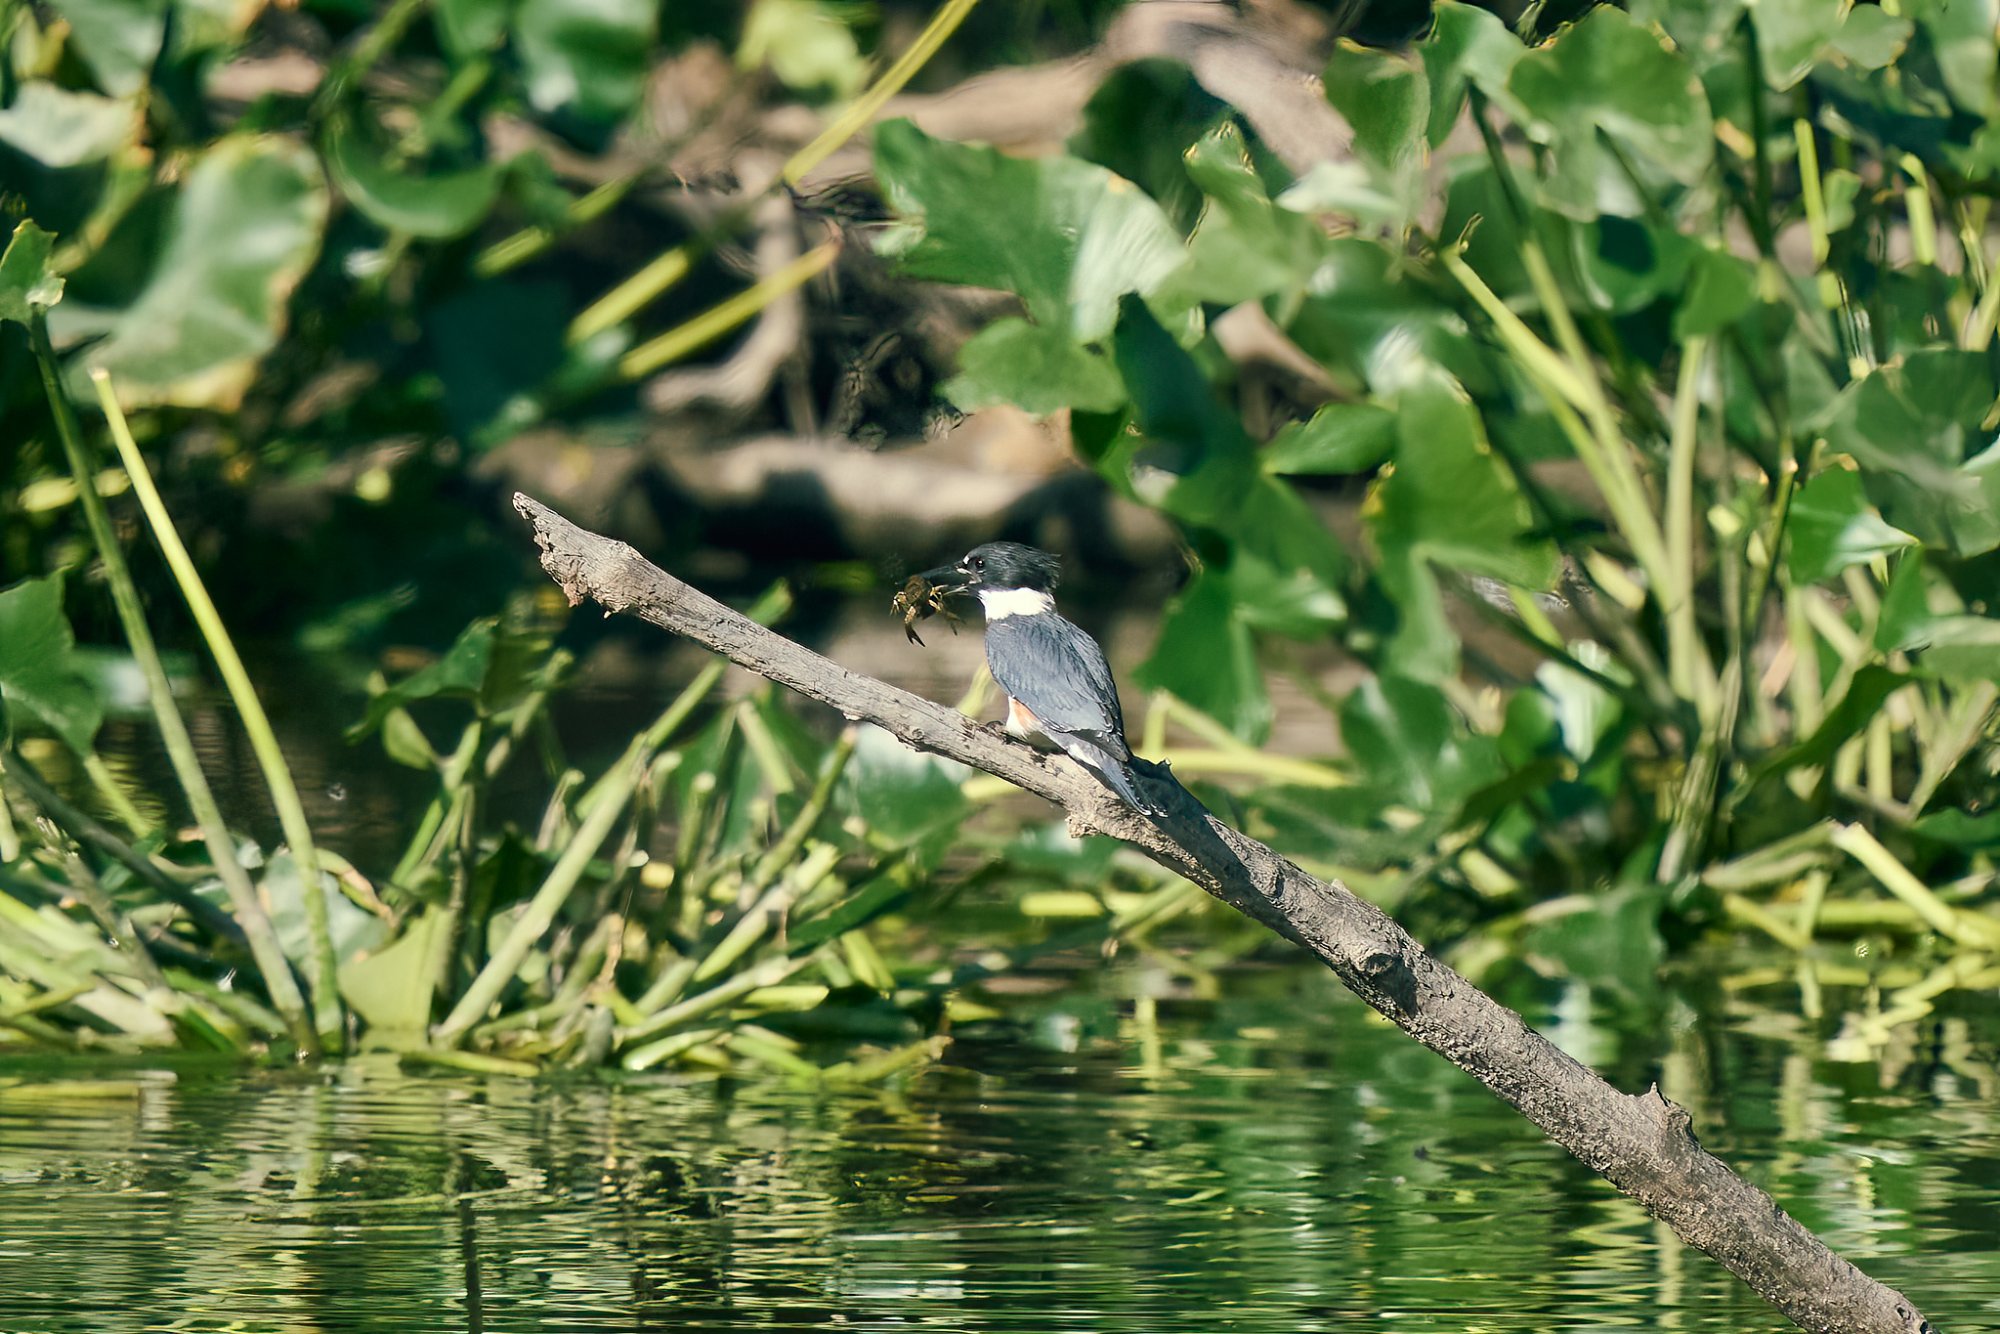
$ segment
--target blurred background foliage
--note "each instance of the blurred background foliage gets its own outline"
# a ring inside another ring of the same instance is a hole
[[[39,1044],[394,1045],[421,1059],[503,1067],[758,1063],[799,1075],[866,1079],[930,1059],[954,1026],[1006,1020],[990,982],[1034,959],[1142,948],[1195,988],[1260,942],[1149,865],[998,802],[997,789],[693,662],[660,698],[587,724],[558,714],[605,632],[561,624],[502,499],[518,484],[751,602],[775,573],[793,577],[808,638],[843,591],[880,616],[899,575],[988,535],[1052,541],[1077,559],[1080,595],[1156,618],[1122,660],[1141,751],[1171,757],[1217,811],[1317,871],[1342,874],[1484,982],[1531,988],[1560,975],[1643,1011],[1663,957],[1708,934],[1746,934],[1804,980],[1897,980],[1847,1040],[1878,1043],[1948,990],[1992,986],[1997,557],[1994,0],[1506,6],[654,4],[397,0],[393,5],[14,0],[0,9],[0,196],[14,240],[0,266],[0,671],[7,801],[0,814],[0,1035]],[[328,682],[362,693],[348,743],[382,751],[395,837],[354,863],[321,837],[262,710]],[[269,796],[225,811],[203,790],[196,744],[236,728],[187,650],[212,654]],[[172,774],[106,762],[101,720],[136,709],[160,729]]]

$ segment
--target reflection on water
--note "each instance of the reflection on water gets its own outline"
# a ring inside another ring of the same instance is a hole
[[[1051,998],[1021,1043],[960,1042],[949,1065],[890,1092],[641,1079],[567,1085],[407,1075],[385,1060],[308,1073],[151,1066],[123,1071],[0,1067],[0,1143],[0,1328],[15,1334],[117,1334],[121,1331],[747,1330],[1204,1331],[1663,1329],[1752,1331],[1790,1328],[1704,1257],[1690,1251],[1449,1067],[1337,995],[1320,974],[1276,972],[1242,980],[1224,1002],[1164,1005],[1155,1030],[1100,995]],[[1827,1064],[1818,1040],[1690,1030],[1601,1039],[1621,1080],[1657,1076],[1694,1107],[1703,1136],[1856,1258],[1915,1296],[1942,1329],[1990,1326],[2000,1318],[2000,1121],[1986,1067],[1958,1059],[1905,1066],[1885,1089],[1880,1067]]]

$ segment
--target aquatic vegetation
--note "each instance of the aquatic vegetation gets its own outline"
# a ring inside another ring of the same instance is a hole
[[[1269,665],[1325,696],[1285,647],[1333,640],[1368,667],[1361,687],[1327,702],[1346,745],[1335,788],[1268,782],[1236,796],[1246,831],[1374,890],[1475,970],[1527,965],[1627,993],[1674,940],[1713,926],[1753,929],[1788,951],[1854,935],[1940,963],[1939,988],[1976,974],[2000,921],[1993,871],[1999,628],[1992,601],[1995,288],[1987,126],[2000,97],[1993,26],[1958,23],[1946,6],[1854,7],[1834,38],[1799,5],[1597,7],[1543,41],[1467,4],[1440,4],[1432,32],[1407,52],[1342,46],[1324,74],[1353,150],[1331,161],[1269,130],[1291,113],[1250,89],[1229,104],[1193,96],[1200,75],[1133,68],[1101,87],[1068,154],[1022,159],[892,122],[876,132],[876,169],[894,215],[881,246],[913,277],[1007,289],[1022,305],[966,345],[954,400],[1067,410],[1074,447],[1117,492],[1171,516],[1198,559],[1139,675],[1250,744],[1270,734]],[[1335,535],[1328,501],[1361,494],[1359,539]],[[1166,134],[1183,155],[1136,154]]]

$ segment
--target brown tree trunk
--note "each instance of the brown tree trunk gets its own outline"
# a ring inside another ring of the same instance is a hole
[[[1140,816],[1074,765],[977,726],[953,710],[848,670],[766,629],[653,566],[628,545],[579,528],[535,500],[517,493],[513,504],[532,523],[545,568],[575,605],[586,597],[691,638],[750,670],[858,719],[879,725],[907,744],[995,774],[1064,808],[1073,828],[1114,835],[1310,952],[1365,1002],[1476,1079],[1696,1247],[1710,1254],[1801,1327],[1827,1334],[1921,1334],[1932,1327],[1905,1297],[1862,1273],[1695,1141],[1687,1113],[1654,1088],[1634,1096],[1616,1090],[1426,951],[1388,916],[1335,881],[1321,881],[1215,819],[1160,767],[1145,776],[1152,795],[1170,810],[1160,821]]]

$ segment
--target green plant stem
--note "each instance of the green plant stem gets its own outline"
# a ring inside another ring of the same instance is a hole
[[[89,480],[94,474],[75,414],[60,384],[58,367],[43,317],[37,312],[31,327],[31,341],[63,448],[79,487],[79,498],[93,542],[97,545],[125,637],[147,683],[148,695],[171,764],[199,826],[214,869],[223,884],[268,994],[304,1052],[318,1054],[320,1045],[276,934],[247,874],[203,772],[145,617],[134,581],[113,532],[104,503]]]
[[[776,985],[804,967],[810,961],[809,956],[797,958],[774,958],[749,969],[710,989],[663,1009],[619,1036],[624,1043],[640,1041],[710,1013],[764,987]]]
[[[241,941],[245,936],[234,919],[178,882],[150,860],[61,796],[18,752],[12,752],[0,766],[0,774],[20,787],[29,801],[78,842],[95,848],[123,865],[162,896],[188,913],[206,929],[226,941]]]
[[[1665,542],[1673,578],[1666,613],[1669,642],[1669,676],[1677,696],[1695,703],[1698,717],[1712,719],[1716,703],[1713,670],[1700,639],[1695,604],[1694,547],[1694,481],[1699,413],[1699,381],[1707,350],[1704,338],[1692,337],[1684,344],[1673,409],[1667,484]]]
[[[210,650],[250,741],[300,875],[310,946],[305,968],[319,1042],[327,1051],[339,1051],[343,1044],[344,1014],[337,981],[337,967],[320,880],[317,852],[301,798],[270,723],[236,648],[179,535],[131,433],[107,373],[99,367],[91,373],[117,449],[156,540]]]
[[[842,248],[838,238],[824,243],[764,277],[750,287],[626,353],[616,364],[620,379],[637,380],[683,358],[745,322],[781,296],[796,289],[831,265]]]
[[[791,156],[779,176],[786,185],[794,185],[874,117],[881,107],[921,69],[970,13],[977,0],[947,0],[919,35],[883,75],[840,114],[816,138]]]
[[[476,256],[471,270],[480,280],[497,277],[542,254],[565,232],[586,225],[607,213],[626,197],[644,179],[643,173],[635,171],[603,183],[566,205],[560,228],[531,226],[490,245]]]
[[[1830,837],[1833,845],[1853,858],[1893,895],[1907,905],[1933,929],[1961,944],[1988,949],[2000,946],[2000,925],[1987,918],[1958,910],[1945,903],[1876,839],[1870,831],[1859,824],[1838,824]]]
[[[1904,194],[1906,215],[1911,236],[1912,256],[1916,262],[1934,268],[1938,262],[1937,236],[1934,210],[1925,170],[1921,161],[1912,154],[1901,155],[1898,164],[1907,177]]]
[[[727,663],[718,658],[710,662],[647,730],[634,737],[621,758],[578,802],[582,821],[523,914],[432,1035],[433,1044],[443,1049],[457,1045],[496,1001],[537,940],[552,926],[558,911],[580,881],[588,865],[635,794],[648,765],[659,750],[721,679]],[[789,593],[780,584],[760,598],[747,615],[761,622],[775,620],[790,603]]]
[[[783,186],[793,186],[862,127],[929,60],[969,13],[978,0],[947,0],[903,55],[816,137],[789,158],[764,194]],[[680,282],[691,269],[693,261],[712,247],[719,232],[735,226],[752,211],[761,196],[743,200],[708,231],[661,254],[590,305],[572,321],[565,338],[574,346],[622,323]],[[626,373],[628,379],[646,372]]]

